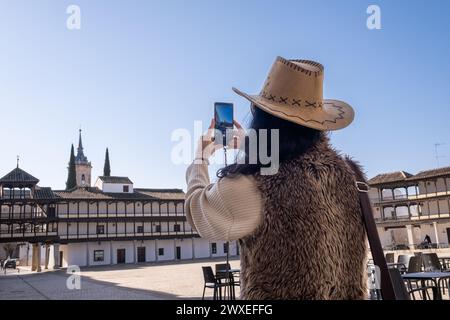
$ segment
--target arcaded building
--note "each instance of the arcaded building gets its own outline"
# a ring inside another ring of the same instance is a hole
[[[386,249],[419,249],[427,247],[436,248],[448,248],[450,240],[450,167],[421,171],[415,175],[402,171],[377,175],[368,181],[371,187],[369,194],[372,201],[376,221],[382,243]],[[424,243],[427,235],[431,239],[431,243]]]
[[[231,256],[239,254],[239,249],[236,242],[229,243],[229,248],[225,241],[213,242],[200,238],[186,220],[184,209],[184,192],[180,189],[152,189],[135,187],[130,178],[117,176],[99,176],[92,185],[91,176],[92,165],[85,156],[80,134],[78,149],[75,159],[76,169],[76,187],[68,190],[53,190],[52,188],[39,186],[39,180],[18,166],[0,179],[0,243],[10,243],[13,250],[2,254],[19,258],[22,265],[30,265],[33,269],[66,267],[70,265],[87,266],[126,263],[156,262],[160,261],[192,259],[225,256],[228,249]]]

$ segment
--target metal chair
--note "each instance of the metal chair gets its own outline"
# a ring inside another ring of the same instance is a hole
[[[394,255],[396,254],[392,253],[386,253],[385,255],[385,259],[387,263],[394,263]]]
[[[402,273],[406,272],[406,269],[409,264],[409,262],[410,258],[414,255],[399,255],[397,259],[397,263],[404,265],[399,268],[398,268],[401,272]]]
[[[389,272],[390,276],[393,286],[395,295],[397,300],[416,300],[415,293],[416,292],[422,293],[421,298],[423,297],[423,300],[427,300],[430,299],[429,290],[431,289],[433,296],[433,300],[437,300],[437,287],[433,286],[419,286],[413,289],[411,288],[408,289],[405,285],[405,282],[401,275],[399,270],[395,268],[389,268]]]
[[[225,281],[224,285],[229,285],[230,289],[230,293],[229,295],[230,299],[235,299],[235,288],[233,287],[240,286],[240,280],[236,278],[234,274],[232,273],[227,274],[224,270],[230,270],[231,268],[230,264],[224,263],[222,264],[215,264],[215,268],[216,276],[220,283],[222,283],[221,280]]]
[[[441,263],[437,254],[435,253],[426,253],[428,254],[423,254],[422,259],[424,267],[424,270],[430,272],[439,272],[446,271],[444,266]],[[449,288],[449,283],[448,279],[443,280],[445,284],[446,285],[442,286],[442,292],[444,295],[446,291],[446,287]]]
[[[224,276],[218,274],[222,273],[219,271],[227,270],[231,269],[231,267],[229,263],[222,263],[220,264],[215,264],[215,271],[216,275],[219,279],[221,277],[223,278]]]
[[[409,259],[408,268],[406,272],[408,273],[412,273],[421,272],[422,270],[422,257],[414,256]]]
[[[204,280],[204,287],[203,289],[202,300],[204,300],[205,292],[206,288],[210,288],[214,290],[213,299],[217,301],[217,298],[222,299],[221,291],[221,287],[225,287],[225,284],[221,284],[217,278],[215,276],[211,267],[209,266],[203,266],[202,268]]]
[[[442,271],[442,266],[436,253],[428,253],[422,255],[422,261],[424,266],[424,270],[427,271],[434,272],[438,272]]]

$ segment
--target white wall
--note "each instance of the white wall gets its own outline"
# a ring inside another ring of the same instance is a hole
[[[124,186],[128,186],[129,191],[126,193],[133,193],[133,184],[123,183],[105,183],[103,182],[99,179],[97,179],[95,186],[102,190],[103,192],[114,193],[124,193],[123,188]]]
[[[71,243],[69,244],[60,246],[60,251],[63,251],[63,267],[66,267],[70,265],[85,266],[87,265],[86,243]]]
[[[102,241],[100,242],[89,242],[89,264],[90,266],[101,265],[109,265],[111,262],[111,242],[109,241]],[[97,250],[103,250],[104,252],[104,260],[102,261],[94,261],[94,251],[96,251]],[[114,256],[114,251],[113,254]]]
[[[113,241],[113,264],[117,264],[117,249],[125,249],[125,263],[134,263],[134,252],[133,241]]]
[[[210,257],[210,254],[209,241],[201,238],[193,238],[194,243],[195,247],[194,246],[195,252],[195,258],[205,258]]]
[[[175,242],[175,246],[181,248],[181,259],[191,259],[193,258],[192,253],[193,255],[192,248],[192,240],[190,239],[176,239]]]
[[[170,239],[171,240],[157,240],[157,247],[156,252],[157,256],[157,260],[160,261],[174,260],[175,258],[175,251],[174,240]],[[164,248],[164,255],[160,255],[158,254],[159,248]]]

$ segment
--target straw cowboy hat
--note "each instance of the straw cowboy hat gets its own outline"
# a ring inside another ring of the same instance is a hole
[[[260,94],[256,95],[250,95],[233,88],[235,92],[247,99],[256,106],[273,115],[281,118],[304,126],[323,131],[336,130],[346,127],[354,120],[354,112],[351,106],[344,102],[336,100],[323,99],[323,76],[324,70],[323,66],[319,63],[307,60],[287,60],[278,56],[271,69]]]

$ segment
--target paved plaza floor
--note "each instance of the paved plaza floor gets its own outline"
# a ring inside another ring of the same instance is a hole
[[[69,276],[65,269],[56,271],[46,271],[39,273],[33,272],[27,267],[21,267],[19,272],[8,268],[6,275],[0,273],[0,299],[63,299],[116,299],[120,300],[137,299],[201,299],[204,281],[201,267],[210,265],[214,268],[214,264],[224,262],[224,258],[216,259],[146,264],[132,264],[83,268],[81,270],[81,289],[68,289],[66,282]],[[239,268],[239,259],[231,259],[231,268]],[[212,289],[207,289],[206,294],[207,299],[212,299]],[[239,289],[237,289],[236,295],[239,296]]]

